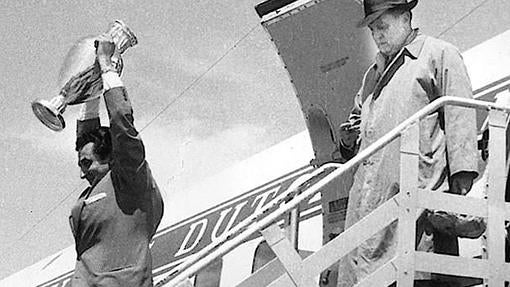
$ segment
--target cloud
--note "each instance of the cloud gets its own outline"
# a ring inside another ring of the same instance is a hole
[[[12,142],[17,142],[18,145],[24,145],[37,151],[42,153],[46,152],[51,157],[55,156],[68,155],[72,154],[74,157],[74,127],[68,127],[65,131],[58,133],[49,130],[41,124],[38,128],[30,126],[25,129],[13,131],[13,130],[8,131],[5,136]],[[30,150],[25,152],[30,153]]]
[[[143,137],[147,152],[147,159],[160,186],[168,193],[180,193],[188,186],[221,171],[236,162],[240,161],[265,148],[271,144],[267,136],[265,128],[254,125],[235,125],[203,137],[200,131],[205,127],[204,122],[193,120],[167,126],[155,126],[143,133]],[[190,134],[190,130],[195,131]]]
[[[185,50],[180,46],[167,45],[163,46],[161,41],[150,37],[144,45],[138,49],[137,54],[127,56],[126,64],[135,66],[131,69],[137,72],[135,76],[142,83],[148,83],[152,85],[162,87],[169,92],[181,91],[200,76],[207,72],[204,76],[204,81],[231,83],[228,85],[242,86],[264,85],[268,82],[257,81],[260,73],[272,74],[275,61],[279,61],[276,51],[267,40],[261,29],[255,29],[245,38],[235,46],[233,45],[250,30],[245,27],[240,31],[236,31],[239,38],[228,37],[222,46],[215,49],[209,49],[210,45],[196,45]],[[164,53],[153,53],[159,50],[164,50]],[[277,67],[283,71],[283,67]]]

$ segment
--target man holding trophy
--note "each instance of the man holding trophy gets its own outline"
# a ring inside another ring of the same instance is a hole
[[[145,157],[144,145],[133,123],[133,114],[132,107],[125,88],[118,74],[118,70],[112,62],[112,58],[118,48],[109,34],[103,34],[96,39],[96,66],[100,68],[104,97],[111,127],[101,127],[99,117],[99,98],[87,101],[83,104],[77,123],[77,132],[76,149],[78,153],[78,164],[81,170],[81,178],[85,179],[91,184],[79,197],[71,212],[70,223],[75,240],[77,256],[74,275],[71,281],[71,287],[92,286],[152,286],[152,261],[149,245],[161,220],[163,212],[163,203],[160,192],[152,175]]]

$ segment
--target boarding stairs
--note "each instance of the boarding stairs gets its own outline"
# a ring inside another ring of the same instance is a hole
[[[261,286],[297,286],[302,287],[317,286],[318,275],[365,241],[394,221],[398,222],[398,245],[396,256],[355,286],[388,286],[394,282],[399,286],[413,286],[415,272],[419,271],[477,278],[482,278],[485,285],[503,287],[506,281],[510,281],[510,263],[505,263],[505,221],[510,221],[510,203],[505,203],[505,190],[508,171],[506,148],[506,132],[510,110],[508,103],[496,103],[452,97],[442,97],[423,108],[366,149],[344,164],[328,163],[297,179],[286,191],[264,207],[262,211],[247,218],[217,240],[174,269],[166,278],[156,284],[156,286],[185,286],[182,282],[244,242],[254,234],[261,233],[277,257],[238,285],[242,287]],[[452,105],[484,110],[488,112],[489,148],[490,159],[487,164],[488,186],[486,198],[477,198],[443,193],[417,192],[419,149],[419,121],[447,105]],[[296,250],[299,204],[311,198],[327,184],[336,178],[345,174],[398,137],[401,143],[400,192],[311,255],[303,259]],[[437,254],[415,251],[416,219],[418,211],[423,209],[440,210],[487,218],[486,250],[482,259]],[[277,222],[286,214],[290,214],[289,228],[283,230]],[[509,97],[509,90],[504,90],[501,95]],[[278,272],[282,265],[285,272]]]

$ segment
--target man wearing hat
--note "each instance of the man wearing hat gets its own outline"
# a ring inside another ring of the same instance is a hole
[[[460,53],[457,48],[446,42],[422,34],[411,26],[412,15],[411,10],[417,5],[417,1],[395,0],[365,0],[363,4],[365,16],[359,23],[359,27],[368,27],[379,50],[374,63],[365,74],[361,88],[355,97],[354,106],[348,121],[340,126],[341,154],[346,159],[352,158],[358,151],[366,148],[406,119],[439,97],[450,96],[472,98],[472,91],[469,78]],[[476,114],[474,110],[460,107],[448,106],[420,122],[420,148],[418,188],[425,191],[446,192],[464,195],[470,191],[474,178],[478,176],[477,168],[478,158],[477,147]],[[380,205],[399,192],[400,170],[400,143],[397,139],[359,166],[349,196],[346,221],[346,228],[353,225]],[[479,237],[484,231],[485,225],[481,219],[463,217],[442,212],[426,211],[418,221],[418,250],[447,254],[458,254],[457,237]],[[397,224],[393,223],[385,229],[373,236],[340,262],[338,286],[352,286],[394,257],[397,244]],[[428,286],[459,286],[451,277],[426,274],[417,274],[416,279],[436,280]]]

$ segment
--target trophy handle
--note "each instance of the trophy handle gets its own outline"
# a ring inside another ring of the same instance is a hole
[[[39,120],[45,125],[49,128],[54,131],[62,131],[65,127],[65,123],[64,119],[61,114],[65,109],[66,104],[65,104],[63,96],[59,95],[50,101],[44,100],[37,100],[33,101],[31,105],[34,113]]]
[[[107,32],[106,33],[110,35],[115,43],[118,51],[121,55],[123,53],[130,47],[134,46],[139,42],[135,34],[123,21],[119,20],[115,20],[115,21],[111,23]]]

